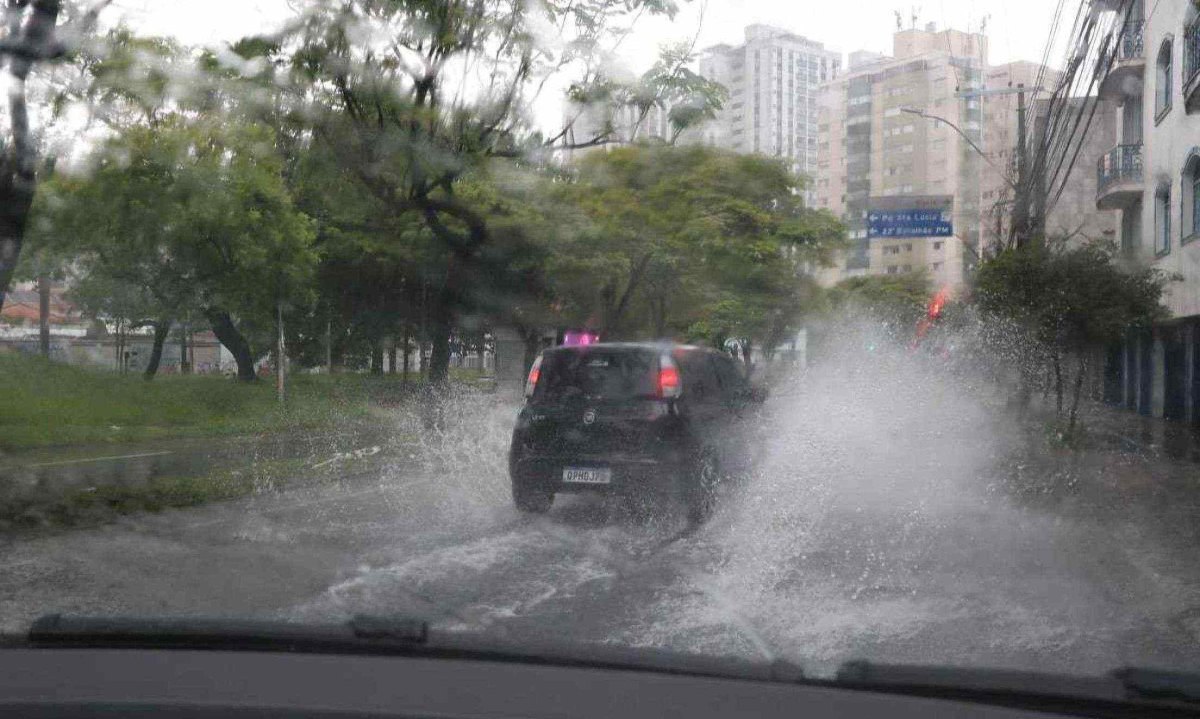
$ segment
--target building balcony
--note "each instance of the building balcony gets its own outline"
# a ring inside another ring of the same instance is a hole
[[[1141,198],[1143,190],[1143,160],[1141,144],[1118,145],[1098,159],[1097,174],[1098,189],[1096,202],[1098,209],[1105,210],[1120,209],[1126,207]]]
[[[1109,98],[1120,97],[1124,95],[1140,93],[1143,73],[1145,65],[1144,36],[1145,21],[1138,20],[1125,22],[1118,44],[1115,48],[1115,55],[1111,68],[1100,84],[1099,93],[1102,97]]]
[[[1184,27],[1183,39],[1183,91],[1186,113],[1200,112],[1200,14]]]

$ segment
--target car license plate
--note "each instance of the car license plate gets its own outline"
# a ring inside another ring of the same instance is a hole
[[[611,468],[590,468],[568,467],[563,469],[563,481],[567,483],[598,484],[609,484],[611,481]]]

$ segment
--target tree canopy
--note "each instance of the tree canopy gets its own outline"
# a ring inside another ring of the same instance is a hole
[[[206,315],[238,361],[240,377],[253,379],[253,355],[242,330],[257,323],[268,326],[279,303],[304,304],[309,300],[311,276],[316,264],[311,220],[296,211],[281,177],[269,130],[260,127],[176,119],[155,127],[132,126],[108,141],[80,176],[58,175],[43,191],[41,218],[51,246],[70,254],[78,269],[74,290],[95,312],[167,324],[190,309]],[[117,286],[136,289],[135,293],[108,291]]]

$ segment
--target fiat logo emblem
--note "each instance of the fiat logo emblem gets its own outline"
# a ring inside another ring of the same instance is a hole
[[[596,419],[596,410],[589,407],[584,413],[582,418],[583,424],[590,425],[594,423]]]

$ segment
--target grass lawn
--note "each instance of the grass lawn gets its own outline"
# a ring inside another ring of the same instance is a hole
[[[36,357],[0,352],[0,450],[8,451],[48,446],[136,441],[158,438],[258,433],[320,428],[369,418],[372,406],[399,403],[409,392],[397,376],[358,374],[311,375],[299,374],[289,378],[288,401],[282,408],[277,401],[272,379],[244,384],[223,377],[164,375],[147,382],[137,374],[122,376],[112,372],[53,363]],[[469,381],[465,376],[455,380]]]

